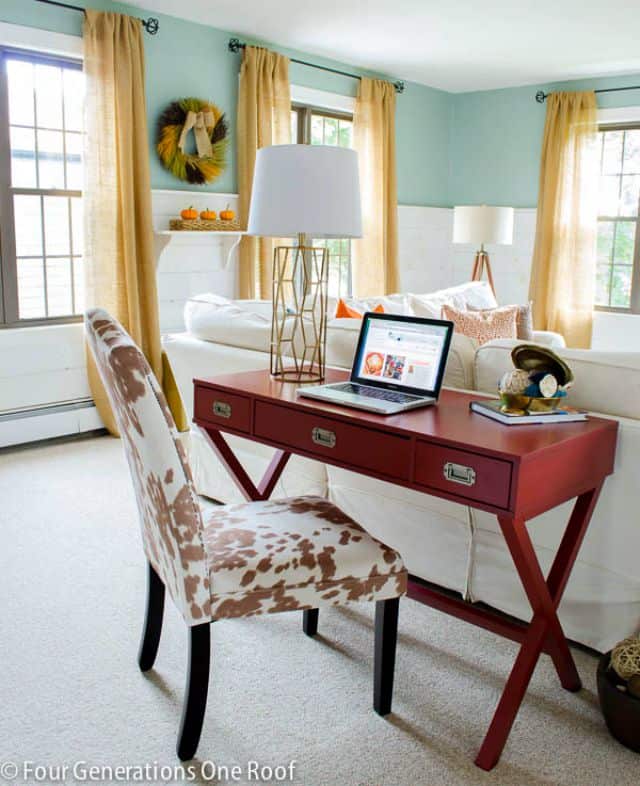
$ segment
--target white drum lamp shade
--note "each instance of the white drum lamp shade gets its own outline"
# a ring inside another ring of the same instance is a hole
[[[264,147],[257,151],[247,231],[249,235],[277,237],[292,237],[302,234],[312,238],[356,238],[362,236],[362,223],[357,153],[353,150],[339,147],[295,144]]]
[[[513,241],[513,233],[514,211],[512,207],[481,205],[483,206],[454,206],[453,243],[469,243],[481,246],[485,244],[499,244],[510,245]]]

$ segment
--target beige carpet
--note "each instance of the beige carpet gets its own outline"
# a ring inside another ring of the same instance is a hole
[[[242,768],[244,775],[217,783],[253,783],[245,769],[249,760],[273,766],[296,761],[294,783],[306,786],[462,786],[466,784],[592,786],[639,784],[640,758],[610,739],[600,717],[594,683],[596,659],[577,651],[576,658],[586,686],[578,695],[561,691],[549,660],[541,661],[500,763],[489,775],[472,764],[515,652],[515,645],[406,600],[402,602],[394,711],[385,721],[371,710],[372,609],[365,605],[320,614],[320,637],[314,641],[302,635],[300,614],[281,614],[269,618],[219,622],[212,629],[213,664],[208,707],[198,759]],[[119,441],[104,437],[0,454],[2,636],[0,642],[0,761],[72,766],[77,760],[96,765],[173,765],[185,670],[185,627],[171,606],[167,610],[156,670],[146,677],[137,670],[136,656],[144,603],[145,571],[131,489]],[[161,773],[142,782],[186,782]],[[209,783],[207,771],[192,782]]]

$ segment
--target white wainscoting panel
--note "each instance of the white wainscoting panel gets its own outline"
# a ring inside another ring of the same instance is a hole
[[[183,313],[186,300],[193,295],[205,292],[213,292],[231,298],[235,297],[237,290],[237,251],[233,254],[228,269],[224,267],[230,249],[237,238],[230,236],[217,236],[203,233],[202,236],[185,235],[163,236],[156,235],[157,277],[161,333],[176,332],[184,329]],[[200,211],[206,208],[219,212],[229,205],[233,210],[237,210],[237,195],[182,191],[154,190],[152,194],[152,203],[154,230],[159,231],[168,229],[170,219],[179,217],[181,209],[191,206]]]
[[[451,261],[452,210],[447,208],[438,208],[400,205],[398,209],[398,243],[400,291],[405,292],[426,293],[449,286],[452,274]]]

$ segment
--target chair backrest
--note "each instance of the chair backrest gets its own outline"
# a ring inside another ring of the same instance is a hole
[[[210,616],[209,576],[202,535],[202,518],[185,452],[163,393],[145,357],[121,325],[104,310],[94,308],[85,314],[85,327],[90,347],[112,407],[125,450],[135,491],[146,556],[162,580],[175,603],[190,626],[207,621]]]

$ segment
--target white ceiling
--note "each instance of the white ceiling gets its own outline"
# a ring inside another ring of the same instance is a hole
[[[636,0],[128,0],[143,8],[199,22],[278,45],[341,61],[385,74],[454,92],[479,90],[579,78],[640,72],[640,2]]]

